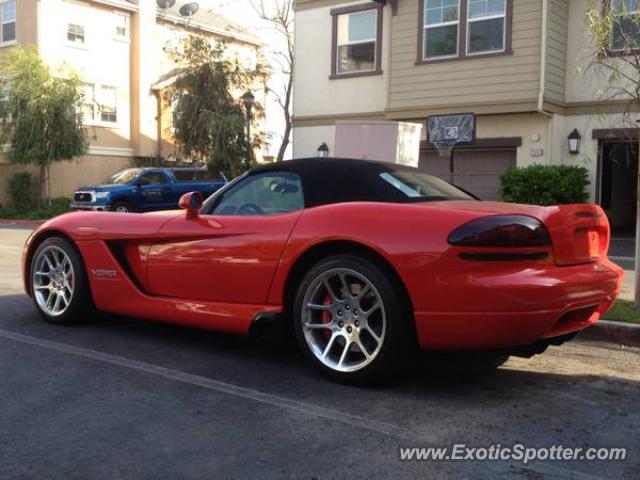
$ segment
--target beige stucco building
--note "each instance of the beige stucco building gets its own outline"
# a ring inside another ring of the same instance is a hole
[[[212,41],[224,41],[227,53],[248,67],[254,67],[260,58],[261,43],[255,36],[233,25],[218,14],[202,9],[188,20],[179,15],[180,2],[168,10],[158,9],[154,0],[0,0],[0,58],[15,45],[34,46],[49,65],[55,68],[64,64],[79,73],[84,83],[85,107],[83,116],[90,145],[87,156],[74,160],[55,164],[51,172],[52,196],[69,194],[80,185],[98,182],[120,169],[130,165],[135,158],[164,157],[175,155],[176,150],[171,139],[172,115],[162,90],[171,84],[171,72],[176,68],[173,55],[181,40],[192,32],[209,36]],[[6,180],[16,168],[0,159],[0,204],[6,201]],[[253,90],[257,101],[264,103],[266,92],[263,82]],[[4,23],[12,18],[14,33]]]
[[[591,199],[605,206],[615,227],[621,230],[633,228],[638,134],[623,114],[627,101],[606,101],[602,94],[604,75],[587,68],[591,62],[591,41],[584,18],[592,0],[383,0],[378,2],[345,0],[296,0],[296,65],[294,99],[294,157],[315,156],[319,145],[325,142],[333,152],[336,127],[341,121],[410,121],[424,124],[419,165],[489,199],[499,197],[499,175],[510,166],[540,163],[583,165],[589,169]],[[429,115],[469,112],[477,114],[476,143],[456,149],[453,173],[448,160],[438,157],[432,145],[426,142],[426,120]],[[583,139],[578,155],[569,153],[568,136],[576,128]]]

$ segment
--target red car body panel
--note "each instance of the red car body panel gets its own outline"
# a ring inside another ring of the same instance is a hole
[[[336,241],[356,243],[377,253],[395,270],[411,300],[419,345],[426,349],[498,349],[530,344],[544,338],[568,334],[593,324],[612,304],[621,287],[622,270],[606,258],[609,240],[609,226],[603,211],[595,205],[571,205],[544,207],[473,201],[447,201],[406,204],[382,203],[344,203],[321,206],[287,214],[266,216],[202,216],[191,220],[177,211],[151,214],[72,213],[46,223],[30,237],[25,248],[25,272],[37,238],[56,230],[76,242],[86,265],[96,308],[108,312],[243,334],[247,334],[257,314],[283,312],[286,287],[293,267],[304,253],[317,246]],[[462,260],[459,253],[479,251],[478,247],[454,247],[446,241],[453,230],[475,218],[497,214],[515,214],[533,216],[547,225],[554,246],[534,249],[549,254],[545,260],[495,261]]]

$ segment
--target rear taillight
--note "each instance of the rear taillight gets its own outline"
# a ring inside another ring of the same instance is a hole
[[[496,215],[475,219],[461,226],[452,232],[448,239],[449,243],[456,246],[481,247],[546,247],[551,246],[551,239],[548,231],[541,221],[527,215]]]

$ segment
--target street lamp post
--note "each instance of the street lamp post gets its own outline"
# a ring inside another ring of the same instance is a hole
[[[251,143],[251,123],[253,116],[252,112],[255,102],[255,97],[251,91],[247,91],[242,97],[244,104],[246,113],[247,127],[247,144],[248,148],[247,161],[247,168],[251,167],[253,156],[253,151]]]

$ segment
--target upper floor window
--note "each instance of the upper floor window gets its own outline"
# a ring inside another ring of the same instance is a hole
[[[85,44],[86,39],[85,34],[85,26],[73,23],[69,23],[67,26],[67,42],[74,44],[81,44],[81,45]]]
[[[467,27],[467,53],[471,54],[504,51],[505,42],[506,0],[469,0],[468,8]]]
[[[129,40],[130,37],[129,30],[130,17],[127,15],[118,13],[114,13],[115,25],[115,29],[114,33],[116,39],[123,40]]]
[[[458,52],[459,22],[460,5],[459,4],[460,0],[423,0],[426,1],[424,15],[424,58],[456,56]]]
[[[612,0],[610,5],[613,15],[611,38],[611,50],[615,51],[632,50],[640,48],[640,0]]]
[[[332,10],[333,20],[333,31],[332,76],[368,74],[375,73],[380,73],[382,14],[382,8],[366,4]]]
[[[1,43],[8,43],[16,41],[16,0],[6,0],[1,3],[0,16]]]
[[[510,13],[512,0],[421,0],[422,18],[420,34],[421,39],[418,58],[418,62],[452,58],[463,58],[467,56],[504,52],[510,54]]]

